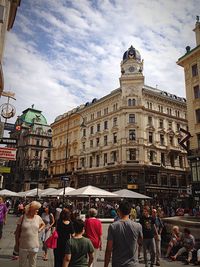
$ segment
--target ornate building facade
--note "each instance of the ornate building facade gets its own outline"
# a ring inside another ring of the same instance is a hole
[[[16,191],[27,190],[38,187],[42,189],[47,186],[48,182],[48,169],[50,162],[51,140],[52,136],[51,129],[41,111],[36,109],[32,105],[32,108],[29,108],[23,111],[22,115],[17,118],[15,130],[10,133],[11,137],[17,139],[17,152],[16,161],[12,165],[12,175],[11,179],[10,184],[12,184],[12,189],[15,189]]]
[[[187,129],[186,108],[186,99],[145,85],[143,73],[143,61],[138,51],[131,46],[124,54],[121,64],[121,68],[120,87],[100,99],[95,99],[71,111],[56,118],[55,122],[51,125],[53,133],[53,137],[52,163],[50,169],[53,183],[59,183],[59,177],[68,173],[71,177],[72,186],[80,187],[90,184],[112,191],[123,188],[127,188],[151,195],[155,197],[166,197],[175,196],[185,194],[186,190],[188,175],[188,166],[186,153],[180,146],[178,142],[181,137],[179,127]],[[84,127],[80,127],[81,122],[84,122]]]
[[[177,64],[184,68],[185,76],[185,83],[187,103],[188,121],[189,131],[191,135],[190,142],[189,153],[188,158],[190,161],[192,175],[193,191],[193,195],[198,201],[200,194],[200,26],[199,17],[198,15],[194,30],[196,37],[196,47],[192,49],[188,46],[186,48],[186,54],[179,58]]]

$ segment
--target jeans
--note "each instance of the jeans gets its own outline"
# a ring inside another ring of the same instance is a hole
[[[147,251],[149,251],[150,255],[151,264],[154,264],[155,260],[156,251],[155,244],[155,239],[153,238],[149,239],[143,239],[143,251],[145,264],[147,264]]]

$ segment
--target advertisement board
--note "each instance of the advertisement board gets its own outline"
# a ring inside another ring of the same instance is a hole
[[[0,159],[7,160],[16,160],[16,148],[10,148],[0,147]]]

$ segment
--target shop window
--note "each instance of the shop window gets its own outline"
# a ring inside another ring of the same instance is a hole
[[[163,175],[162,177],[161,175],[161,185],[163,186],[167,186],[168,184],[168,180],[167,176]]]
[[[149,182],[150,184],[154,184],[157,185],[158,183],[157,175],[155,174],[150,174],[149,177]]]

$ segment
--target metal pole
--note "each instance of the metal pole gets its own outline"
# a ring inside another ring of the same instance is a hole
[[[64,203],[65,197],[65,193],[66,181],[64,179],[63,184],[63,209],[64,207]]]

